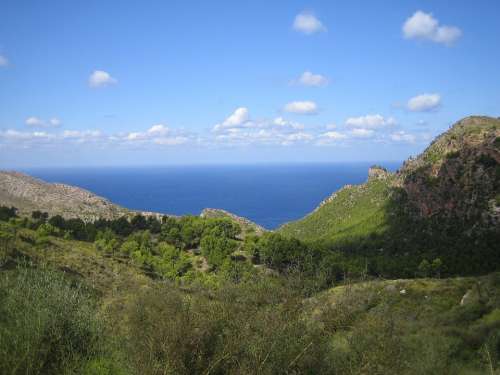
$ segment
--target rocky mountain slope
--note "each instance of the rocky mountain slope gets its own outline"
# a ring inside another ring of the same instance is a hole
[[[416,213],[422,217],[441,216],[458,218],[473,225],[498,225],[500,216],[500,119],[476,116],[466,118],[458,122],[448,131],[440,136],[417,158],[408,160],[398,174],[397,185],[403,189],[411,205],[416,209]]]
[[[488,117],[472,116],[459,121],[437,139],[420,155],[407,161],[394,175],[378,167],[370,169],[368,182],[360,185],[344,187],[320,204],[318,208],[302,219],[282,226],[277,232],[311,242],[319,242],[327,247],[374,254],[421,254],[412,261],[425,257],[446,256],[451,268],[466,269],[466,259],[470,260],[479,273],[482,267],[494,269],[494,264],[500,263],[500,255],[496,249],[500,236],[499,216],[500,212],[500,119]]]
[[[98,196],[84,189],[59,183],[51,184],[19,172],[0,171],[0,205],[16,207],[21,214],[29,214],[36,209],[44,212],[48,212],[50,216],[59,214],[66,218],[79,217],[86,220],[92,220],[100,217],[110,219],[130,214],[129,210],[114,204],[104,198]]]

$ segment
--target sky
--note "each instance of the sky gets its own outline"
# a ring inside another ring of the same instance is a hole
[[[181,164],[335,162],[358,161],[401,161],[422,151],[437,136],[461,118],[476,114],[500,117],[500,1],[488,1],[429,1],[294,1],[115,1],[1,0],[0,5],[0,168],[67,166],[127,166]]]

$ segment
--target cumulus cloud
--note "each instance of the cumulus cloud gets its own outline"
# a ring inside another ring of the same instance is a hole
[[[152,143],[159,145],[165,145],[169,146],[182,144],[186,143],[191,140],[187,135],[181,134],[177,132],[172,131],[169,127],[163,124],[158,124],[151,126],[148,130],[141,132],[131,132],[127,133],[120,138],[127,143],[137,144]]]
[[[278,117],[271,119],[251,120],[248,109],[244,107],[241,107],[236,110],[223,122],[214,126],[211,132],[215,134],[213,141],[218,144],[223,144],[229,146],[240,146],[261,144],[274,145],[289,145],[308,142],[314,139],[313,135],[304,131],[304,125],[299,123],[287,120],[282,117]],[[210,143],[210,138],[206,141]]]
[[[415,39],[430,40],[437,43],[441,43],[449,45],[453,44],[458,39],[462,36],[462,32],[458,27],[452,26],[440,25],[438,20],[434,18],[432,14],[418,10],[411,17],[406,20],[402,28],[404,37],[408,39]]]
[[[62,124],[61,120],[55,117],[51,118],[47,121],[46,121],[35,116],[30,116],[25,120],[25,124],[28,126],[33,127],[58,127]]]
[[[118,83],[117,79],[113,78],[108,72],[100,70],[95,70],[89,77],[88,84],[89,82],[89,86],[95,88],[104,87]]]
[[[239,107],[229,116],[221,123],[214,126],[214,131],[218,131],[226,128],[230,128],[239,127],[248,122],[249,118],[249,110],[245,107]]]
[[[353,128],[368,129],[375,129],[395,125],[396,121],[393,117],[386,118],[379,114],[374,114],[372,115],[368,115],[357,117],[351,117],[346,120],[346,126]]]
[[[285,105],[284,109],[286,112],[298,114],[315,114],[318,112],[318,108],[316,103],[312,101],[295,101],[289,103]]]
[[[9,62],[7,58],[3,55],[0,55],[0,67],[4,67],[8,66]]]
[[[317,32],[326,31],[326,29],[318,18],[315,17],[315,15],[309,12],[300,12],[295,18],[293,24],[293,29],[299,32],[309,35]]]
[[[407,106],[408,110],[415,112],[426,112],[436,110],[441,104],[441,96],[436,93],[431,94],[424,94],[418,95],[408,100]]]
[[[314,87],[319,87],[324,86],[328,84],[328,79],[324,76],[320,74],[313,74],[313,73],[309,71],[305,71],[298,79],[293,82],[295,83],[303,86]]]

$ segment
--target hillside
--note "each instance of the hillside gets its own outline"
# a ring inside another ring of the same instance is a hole
[[[51,184],[19,172],[0,171],[0,205],[16,207],[21,214],[31,214],[31,212],[37,210],[49,213],[50,216],[56,215],[60,215],[66,218],[77,217],[87,220],[94,220],[101,217],[102,218],[111,219],[130,214],[129,210],[114,204],[104,198],[98,196],[84,189],[59,183]]]
[[[97,240],[94,244],[52,235],[41,237],[43,224],[37,230],[21,227],[22,219],[0,223],[1,250],[10,249],[7,253],[0,252],[0,294],[2,298],[0,329],[0,372],[9,373],[15,367],[23,373],[158,374],[158,368],[177,374],[206,373],[209,367],[216,373],[254,374],[257,367],[262,374],[282,373],[281,368],[291,368],[291,373],[359,374],[480,374],[491,369],[497,372],[500,317],[500,275],[475,277],[345,281],[313,296],[304,296],[300,289],[300,280],[293,277],[247,269],[248,276],[235,278],[241,260],[231,260],[232,266],[218,271],[189,271],[179,278],[181,268],[175,267],[176,273],[166,272],[162,276],[152,271],[151,266],[158,264],[158,271],[168,271],[185,256],[163,252],[164,265],[124,251],[125,246],[111,252],[102,248]],[[142,244],[140,250],[156,257],[162,249],[159,237]],[[142,237],[143,233],[133,233],[123,244]],[[189,254],[187,260],[195,264],[195,257]]]
[[[324,240],[340,240],[346,237],[363,236],[368,232],[380,232],[384,231],[385,213],[385,206],[395,177],[388,173],[370,177],[366,183],[359,185],[346,185],[326,199],[311,213],[299,221],[288,223],[279,228],[278,232],[288,236],[307,241]],[[369,174],[373,175],[376,169],[371,167]]]
[[[200,217],[205,218],[227,218],[237,223],[241,226],[243,236],[246,234],[254,234],[259,235],[263,234],[266,230],[261,226],[253,222],[246,218],[236,215],[224,210],[220,209],[206,208],[201,212]]]
[[[310,242],[316,242],[328,247],[377,257],[380,251],[397,256],[405,256],[409,269],[415,269],[420,261],[425,258],[444,257],[452,272],[463,272],[470,266],[470,272],[493,270],[500,264],[500,255],[496,249],[500,234],[499,218],[500,206],[500,120],[495,118],[472,116],[459,121],[437,139],[419,156],[408,160],[399,171],[391,175],[378,168],[371,169],[367,183],[356,186],[347,186],[335,193],[310,214],[300,220],[285,225],[278,229],[278,233]]]

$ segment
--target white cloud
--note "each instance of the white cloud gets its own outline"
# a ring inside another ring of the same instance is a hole
[[[361,128],[356,128],[350,131],[350,135],[355,138],[371,138],[375,135],[375,131],[371,129]]]
[[[107,72],[100,70],[95,70],[90,76],[88,82],[90,87],[96,88],[101,87],[105,87],[111,85],[116,84],[118,81],[114,78]]]
[[[62,138],[67,139],[71,139],[76,140],[82,142],[90,139],[94,139],[103,137],[103,133],[99,130],[85,130],[81,131],[77,130],[66,130],[62,132]]]
[[[425,112],[435,110],[440,106],[441,102],[441,98],[439,94],[434,93],[432,94],[424,94],[418,95],[408,100],[407,106],[408,110],[415,112]]]
[[[393,133],[390,135],[390,139],[396,142],[401,142],[414,143],[416,140],[416,136],[412,134],[410,134],[404,131],[400,131]]]
[[[33,132],[21,132],[16,130],[12,130],[11,129],[4,131],[0,131],[0,138],[7,140],[15,140],[13,141],[22,140],[28,140],[41,139],[45,138],[46,139],[51,138],[51,135],[45,132],[41,132],[37,131]]]
[[[25,120],[25,124],[31,127],[47,127],[45,128],[54,127],[58,127],[62,124],[61,120],[55,117],[52,118],[47,121],[46,121],[35,116],[30,116]]]
[[[249,117],[249,112],[247,108],[243,107],[238,107],[222,124],[223,126],[228,127],[238,126],[247,121]]]
[[[324,86],[328,84],[328,79],[324,76],[320,74],[313,74],[313,73],[309,71],[305,71],[295,82],[298,84],[305,86],[314,87],[319,87]]]
[[[316,103],[311,101],[295,101],[289,103],[285,105],[284,110],[287,112],[299,114],[315,114],[318,112],[318,108]]]
[[[31,126],[41,126],[45,123],[42,120],[36,117],[32,116],[33,117],[28,117],[25,121],[26,125]]]
[[[55,117],[54,117],[50,119],[49,120],[49,124],[55,127],[57,127],[61,125],[61,120]]]
[[[424,39],[433,41],[439,43],[450,45],[458,39],[462,35],[462,31],[458,28],[453,26],[440,26],[439,21],[433,17],[433,15],[419,10],[406,20],[402,28],[404,37],[408,39]]]
[[[165,145],[169,146],[180,145],[188,142],[190,138],[183,136],[176,136],[172,137],[165,137],[157,138],[153,140],[154,143],[160,145]]]
[[[301,12],[295,17],[293,25],[293,29],[297,31],[308,35],[311,34],[322,31],[326,31],[326,29],[318,18],[315,17],[314,14],[307,12]]]
[[[151,126],[148,130],[141,132],[130,132],[125,134],[120,137],[117,137],[118,140],[121,140],[128,144],[134,144],[141,145],[154,143],[158,145],[171,146],[180,145],[188,142],[193,139],[190,136],[173,131],[167,126],[163,124],[158,124]]]
[[[335,131],[331,131],[324,133],[320,136],[326,138],[333,140],[340,140],[348,138],[348,137],[346,134]]]
[[[396,123],[395,119],[391,117],[386,118],[379,114],[375,114],[373,115],[369,115],[357,117],[352,117],[347,119],[345,123],[349,127],[354,128],[371,129],[375,129],[395,125]]]
[[[154,136],[164,136],[168,134],[170,130],[169,129],[168,127],[162,124],[156,124],[158,125],[153,125],[152,127],[148,129],[147,133]]]
[[[5,56],[1,55],[0,56],[0,67],[4,67],[8,66],[9,62],[7,58]]]
[[[337,125],[334,123],[330,123],[332,124],[328,124],[324,127],[329,130],[337,129]]]

